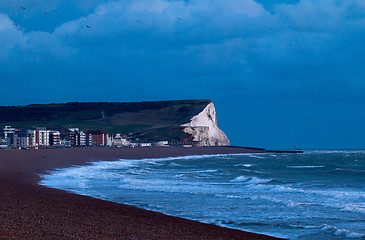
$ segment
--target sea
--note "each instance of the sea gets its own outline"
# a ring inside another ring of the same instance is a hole
[[[63,169],[57,169],[42,176],[40,184],[50,187],[65,190],[70,192],[134,206],[167,214],[221,226],[290,239],[357,239],[365,238],[365,151],[304,151],[303,154],[275,153],[247,154],[207,155],[135,160],[104,161],[94,162],[87,166],[74,166]]]

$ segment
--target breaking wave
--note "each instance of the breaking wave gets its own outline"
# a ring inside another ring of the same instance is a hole
[[[363,227],[365,215],[365,180],[363,172],[365,172],[365,151],[307,151],[303,154],[231,154],[175,157],[151,159],[108,161],[94,162],[87,166],[75,166],[64,169],[57,169],[42,177],[40,184],[98,198],[121,203],[125,203],[168,214],[219,225],[292,239],[342,239],[365,238],[365,231]]]

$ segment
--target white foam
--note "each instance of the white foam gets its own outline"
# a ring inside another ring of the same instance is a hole
[[[201,173],[208,173],[217,172],[218,170],[209,169],[207,170],[202,170],[196,171],[194,172]]]
[[[168,165],[170,166],[176,167],[180,167],[183,165],[179,164],[173,162]]]
[[[326,166],[322,165],[320,166],[287,166],[287,168],[322,168]]]
[[[266,158],[265,155],[261,154],[249,154],[248,156],[252,158],[255,158],[262,159]]]
[[[325,224],[320,228],[322,231],[331,233],[336,236],[343,236],[349,238],[364,238],[365,236],[365,234],[356,233],[356,232],[348,230],[349,229],[341,229],[334,226],[329,225]]]
[[[239,199],[246,198],[248,197],[244,197],[235,195],[227,194],[229,195],[221,194],[215,194],[215,196],[220,197],[228,198],[235,199]]]
[[[365,213],[365,203],[353,203],[349,204],[344,204],[341,206],[343,211],[357,212],[361,213]]]
[[[239,177],[234,178],[236,179],[231,180],[231,182],[242,182],[252,184],[258,184],[267,183],[273,180],[271,179],[264,179],[256,177],[239,176]]]
[[[238,164],[240,165],[248,168],[254,166],[253,164]]]
[[[364,153],[365,155],[365,150],[307,150],[302,154],[345,154],[360,153]]]

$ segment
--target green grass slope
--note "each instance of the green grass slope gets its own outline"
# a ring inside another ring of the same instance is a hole
[[[118,102],[76,102],[61,104],[42,104],[23,106],[0,106],[0,126],[9,125],[18,128],[29,128],[34,126],[45,127],[60,130],[65,132],[68,127],[77,127],[84,130],[105,130],[111,133],[133,133],[138,137],[147,139],[164,140],[167,138],[175,140],[180,140],[189,136],[180,131],[180,125],[189,122],[191,118],[201,112],[210,102],[209,100],[180,100],[178,101],[133,102],[124,103]]]

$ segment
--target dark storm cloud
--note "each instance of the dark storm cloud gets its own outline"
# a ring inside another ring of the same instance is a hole
[[[210,98],[215,101],[222,119],[222,126],[236,144],[242,144],[282,146],[289,146],[289,142],[298,141],[301,145],[318,146],[306,139],[303,132],[286,136],[276,145],[269,141],[289,124],[284,123],[261,132],[238,126],[240,122],[250,125],[252,120],[261,126],[275,125],[288,115],[294,116],[291,121],[297,122],[287,131],[296,132],[297,126],[303,125],[306,130],[312,127],[317,134],[328,134],[331,129],[324,128],[320,123],[328,121],[342,109],[345,114],[355,113],[351,109],[364,104],[365,44],[365,3],[359,0],[337,1],[333,0],[271,1],[236,0],[220,1],[216,0],[172,1],[161,0],[115,1],[78,1],[74,3],[63,1],[39,1],[37,6],[17,0],[0,3],[0,80],[4,94],[2,104],[22,104],[35,102],[70,101],[127,101],[193,98]],[[356,111],[355,115],[350,119],[357,128],[351,146],[361,146],[356,143],[365,129],[360,123],[365,115]],[[310,109],[311,116],[302,116],[296,109]],[[258,114],[254,109],[266,108],[268,115]],[[349,131],[347,127],[340,127],[340,136]],[[339,119],[333,126],[344,125],[345,119]],[[248,110],[254,111],[251,121],[246,114]],[[334,142],[323,146],[342,146]],[[17,86],[17,94],[10,93]],[[57,9],[57,13],[51,13],[52,9]],[[26,10],[19,9],[26,4]],[[42,10],[47,9],[47,15]]]

